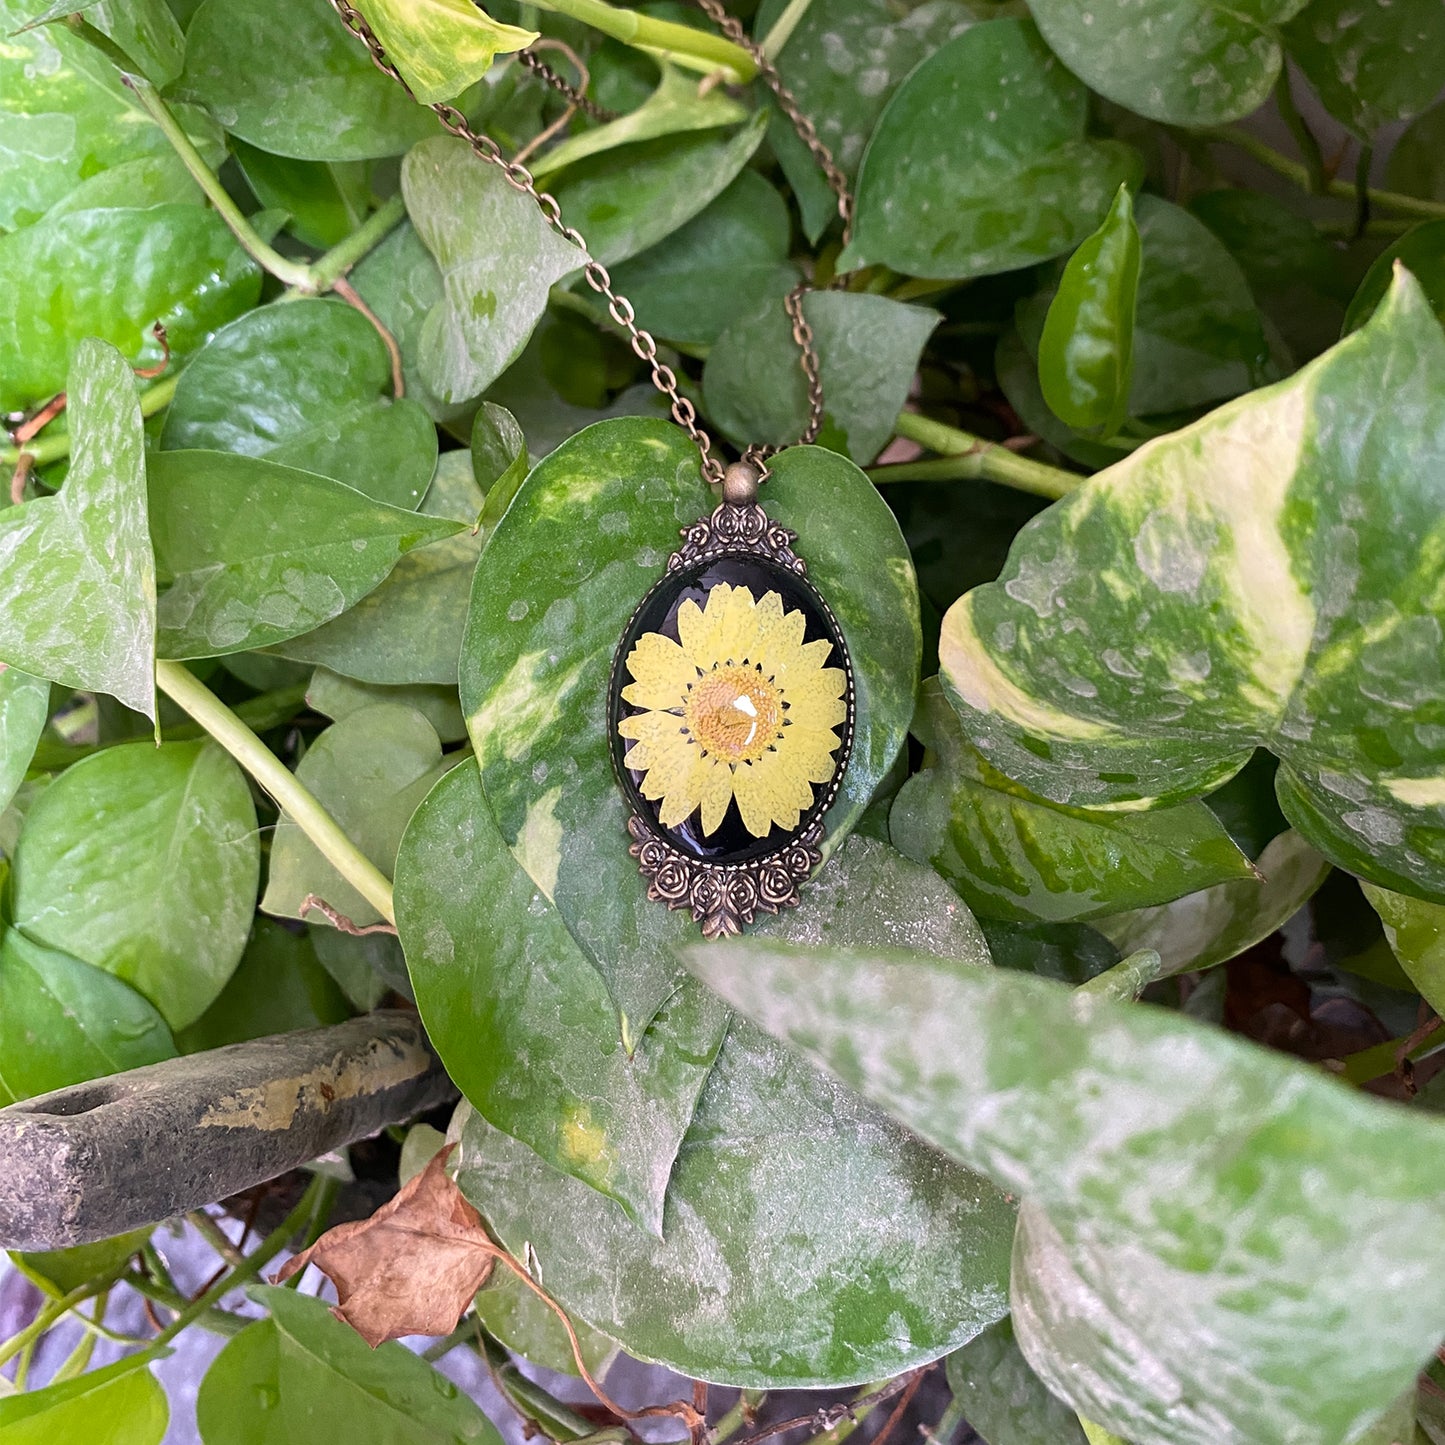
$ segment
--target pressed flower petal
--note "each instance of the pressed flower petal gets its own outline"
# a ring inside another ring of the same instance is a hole
[[[696,678],[698,670],[682,647],[669,638],[657,633],[644,633],[627,657],[626,666],[634,681],[623,689],[622,698],[635,706],[647,708],[668,708],[680,706],[687,684]]]
[[[711,591],[706,600],[706,612],[692,599],[685,600],[677,613],[677,625],[682,651],[699,672],[705,672],[713,666],[716,660],[715,638],[717,630],[717,615],[714,611],[714,598],[727,588],[725,583]]]
[[[700,790],[701,824],[704,835],[712,835],[720,825],[733,795],[733,769],[720,760],[709,757]]]

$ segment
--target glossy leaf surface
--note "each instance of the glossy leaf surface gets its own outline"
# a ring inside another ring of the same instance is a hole
[[[394,867],[398,845],[411,814],[446,767],[434,729],[415,709],[397,703],[380,703],[355,711],[322,732],[298,764],[296,775],[368,858],[389,875]],[[380,915],[334,868],[294,821],[283,814],[272,846],[267,888],[260,907],[274,915],[301,919],[308,895],[317,896],[359,927],[379,921]]]
[[[0,674],[0,811],[7,807],[24,780],[37,744],[45,727],[49,710],[50,684],[11,667],[6,667]]]
[[[7,1104],[63,1087],[173,1057],[177,1051],[164,1019],[144,997],[121,979],[58,950],[36,942],[13,928],[0,935],[0,1103]]]
[[[40,678],[108,693],[139,712],[154,715],[154,666],[157,617],[155,565],[148,530],[142,423],[132,373],[114,347],[91,339],[80,345],[68,395],[73,448],[69,474],[58,496],[38,498],[0,513],[0,660]]]
[[[1381,918],[1390,947],[1407,976],[1438,1016],[1445,1007],[1445,906],[1425,902],[1365,884],[1365,895]]]
[[[457,768],[429,797],[406,834],[396,868],[398,922],[421,1015],[450,1073],[483,1118],[536,1151],[546,1162],[618,1201],[636,1224],[656,1235],[661,1233],[664,1195],[678,1147],[726,1031],[729,1013],[700,986],[685,981],[642,1035],[631,1058],[618,1037],[615,1005],[602,978],[569,934],[558,914],[503,841],[490,814],[473,764]],[[538,836],[523,841],[538,852],[554,839]]]
[[[1424,725],[1438,691],[1441,619],[1430,576],[1439,509],[1437,470],[1428,460],[1445,436],[1445,411],[1432,374],[1445,360],[1445,339],[1417,286],[1404,274],[1369,325],[1288,381],[1243,399],[1120,462],[1025,528],[1001,580],[967,594],[946,614],[940,648],[942,677],[970,738],[990,762],[1037,794],[1076,805],[1135,808],[1202,794],[1236,773],[1260,742],[1282,759],[1277,788],[1287,818],[1321,852],[1373,881],[1429,896],[1445,892],[1445,809],[1437,749]],[[1382,614],[1396,619],[1380,632],[1370,620]]]
[[[185,368],[166,414],[161,446],[171,449],[235,452],[333,478],[380,501],[412,510],[420,504],[436,464],[436,434],[427,414],[415,401],[390,398],[391,373],[387,351],[374,327],[357,311],[337,301],[304,299],[251,312],[222,329]]]
[[[1261,0],[1247,11],[1225,9],[1203,0],[1109,0],[1084,7],[1065,0],[1036,0],[1030,8],[1048,44],[1069,69],[1096,92],[1141,115],[1174,125],[1205,126],[1236,120],[1257,109],[1267,98],[1283,63],[1277,26],[1300,11],[1307,0]]]
[[[166,1394],[148,1367],[155,1355],[148,1351],[37,1390],[0,1397],[0,1427],[8,1445],[52,1445],[55,1441],[84,1440],[89,1445],[161,1445],[170,1418]]]
[[[14,858],[11,882],[14,924],[34,939],[74,955],[132,984],[151,1001],[174,1029],[199,1017],[225,984],[242,954],[255,902],[260,853],[249,787],[236,764],[215,743],[179,742],[157,746],[147,741],[109,748],[76,763],[42,793],[26,817]]]
[[[268,645],[310,630],[335,617],[376,587],[408,550],[461,531],[460,524],[380,503],[336,481],[259,458],[207,451],[153,453],[148,466],[152,529],[158,563],[170,584],[160,600],[158,648],[162,657],[206,657]]]
[[[678,976],[670,951],[694,926],[651,902],[626,846],[626,811],[614,777],[604,706],[614,650],[640,599],[662,573],[680,531],[714,507],[699,475],[696,453],[681,430],[648,420],[619,420],[590,427],[537,465],[490,538],[474,589],[462,657],[461,692],[486,794],[502,834],[607,981],[621,1013],[624,1037],[638,1037]],[[840,795],[827,816],[830,838],[845,837],[896,756],[911,716],[919,644],[915,579],[896,523],[872,485],[848,461],[821,450],[801,448],[775,459],[766,497],[768,514],[796,531],[810,574],[843,628],[856,671],[857,709],[853,752]],[[574,546],[579,530],[591,539],[584,552]]]
[[[738,1008],[828,1067],[938,1147],[1025,1198],[1011,1289],[1015,1330],[1026,1358],[1048,1387],[1084,1416],[1127,1438],[1174,1442],[1343,1441],[1395,1401],[1445,1330],[1445,1306],[1432,1282],[1445,1280],[1445,1243],[1437,1176],[1445,1155],[1445,1124],[1360,1094],[1314,1069],[1163,1010],[1114,1002],[1008,970],[952,970],[905,951],[803,950],[753,938],[688,951],[688,965]],[[1381,1291],[1379,1280],[1398,1269],[1420,1288]]]
[[[969,278],[1015,269],[1070,251],[1100,224],[1119,185],[1137,181],[1137,159],[1126,145],[1085,139],[1087,92],[1063,70],[1027,19],[1002,18],[976,24],[934,52],[901,85],[878,122],[858,176],[855,235],[839,262],[845,267],[880,263],[919,277]]]
[[[824,388],[825,416],[821,442],[834,445],[860,465],[870,462],[889,439],[916,372],[922,349],[941,318],[934,310],[864,293],[821,291],[805,295],[802,311],[813,329]],[[777,445],[796,441],[808,421],[808,390],[791,322],[782,303],[784,294],[775,294],[727,327],[711,350],[702,380],[709,415],[739,447],[757,441]]]
[[[166,204],[145,209],[92,209],[58,214],[0,239],[0,289],[12,302],[0,314],[0,406],[6,410],[47,399],[65,387],[66,373],[85,337],[98,337],[115,345],[132,367],[152,366],[160,360],[161,349],[151,330],[158,323],[165,326],[171,353],[179,359],[197,348],[211,331],[255,304],[259,291],[259,272],[214,213],[190,204]]]
[[[205,0],[193,16],[187,31],[186,67],[177,89],[205,104],[224,128],[264,151],[299,159],[346,161],[398,155],[416,142],[436,133],[436,121],[430,111],[411,100],[399,85],[375,69],[360,42],[350,35],[326,0],[296,0],[282,11],[272,0]],[[268,56],[267,64],[238,65],[238,56]],[[285,44],[276,43],[284,26]]]
[[[1389,246],[1371,265],[1349,305],[1344,322],[1344,332],[1354,331],[1368,320],[1389,291],[1397,263],[1415,275],[1438,318],[1445,318],[1445,220],[1436,220],[1413,227]]]
[[[1133,371],[1134,320],[1140,269],[1140,244],[1129,191],[1121,187],[1102,225],[1071,255],[1049,308],[1040,343],[1039,368],[1043,398],[1058,417],[1074,428],[1098,429],[1108,436],[1116,432],[1127,414]]]
[[[531,1151],[472,1116],[463,1127],[458,1181],[513,1252],[530,1240],[545,1285],[562,1303],[634,1354],[713,1381],[760,1386],[841,1384],[892,1375],[961,1343],[1001,1316],[1012,1205],[977,1176],[955,1168],[826,1077],[740,1020],[734,1022],[684,1141],[669,1186],[661,1241],[635,1228],[617,1206],[545,1166]],[[805,892],[800,906],[763,925],[774,937],[821,942],[905,937],[938,956],[940,970],[986,973],[987,954],[976,925],[938,879],[875,840],[853,839]],[[788,1149],[778,1151],[778,1128],[787,1129]]]
[[[896,798],[889,819],[891,840],[908,856],[929,863],[953,883],[974,912],[1010,920],[1060,922],[1088,919],[1174,899],[1232,879],[1259,885],[1249,863],[1205,804],[1195,802],[1145,813],[1092,811],[1046,803],[1028,794],[992,768],[962,736],[956,715],[934,680],[924,685],[916,728],[930,750],[933,764],[908,779]]]

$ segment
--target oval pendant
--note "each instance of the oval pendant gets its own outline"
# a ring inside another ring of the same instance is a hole
[[[649,897],[675,909],[688,908],[707,937],[737,933],[757,915],[797,904],[800,886],[820,860],[824,814],[839,791],[854,731],[854,683],[843,632],[792,546],[796,534],[772,522],[757,502],[725,502],[684,532],[684,546],[670,557],[666,574],[643,598],[621,639],[610,674],[608,726],[617,778],[630,809],[631,852],[649,883]]]

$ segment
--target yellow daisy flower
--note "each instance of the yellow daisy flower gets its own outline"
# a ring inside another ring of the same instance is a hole
[[[832,780],[841,739],[834,730],[846,719],[844,670],[825,666],[834,645],[825,638],[804,643],[806,620],[802,610],[785,610],[778,592],[768,591],[757,601],[747,587],[722,583],[710,589],[703,608],[688,599],[677,614],[678,642],[656,632],[643,633],[625,661],[633,681],[622,690],[623,700],[642,710],[618,723],[619,735],[633,742],[624,759],[628,769],[644,774],[640,792],[651,801],[660,801],[659,822],[675,828],[700,808],[703,835],[715,833],[734,799],[748,833],[763,839],[776,826],[791,831],[814,800],[814,786]]]

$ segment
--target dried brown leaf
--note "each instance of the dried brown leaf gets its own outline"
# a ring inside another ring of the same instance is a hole
[[[312,1263],[332,1280],[338,1293],[337,1317],[353,1326],[371,1346],[406,1335],[446,1335],[454,1329],[504,1253],[487,1236],[480,1217],[444,1169],[452,1146],[446,1147],[369,1219],[333,1227],[307,1250],[289,1260],[275,1276],[279,1282]]]

